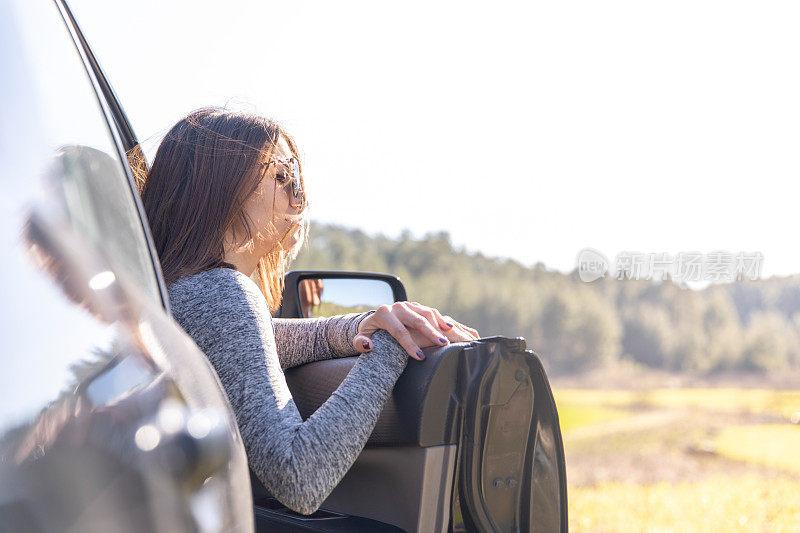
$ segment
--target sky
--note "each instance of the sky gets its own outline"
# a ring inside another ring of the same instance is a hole
[[[794,243],[800,175],[800,31],[800,3],[785,1],[684,1],[452,2],[194,1],[190,2],[70,0],[70,4],[150,157],[167,129],[189,111],[207,105],[226,105],[275,118],[293,134],[301,148],[312,218],[397,237],[406,228],[419,238],[429,232],[448,231],[455,246],[569,272],[582,248],[591,247],[610,257],[624,251],[676,254],[691,251],[761,252],[763,275],[800,273],[800,249]]]

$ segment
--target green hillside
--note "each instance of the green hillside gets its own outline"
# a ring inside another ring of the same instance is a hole
[[[476,327],[483,336],[496,335],[521,336],[543,357],[550,371],[559,374],[577,373],[626,359],[651,368],[712,374],[723,371],[772,371],[796,366],[800,361],[800,280],[797,276],[710,286],[703,290],[690,290],[669,282],[604,279],[585,284],[575,275],[550,271],[540,264],[529,268],[513,260],[492,258],[454,248],[447,233],[433,233],[415,240],[407,232],[397,239],[368,235],[361,231],[333,225],[312,224],[309,243],[292,265],[291,269],[333,269],[387,272],[400,276],[408,291],[409,299],[434,306],[458,320]]]

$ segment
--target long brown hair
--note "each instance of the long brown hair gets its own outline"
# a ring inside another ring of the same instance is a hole
[[[265,156],[271,155],[281,137],[285,139],[294,157],[300,161],[294,140],[275,122],[260,116],[217,108],[205,108],[190,113],[171,128],[159,146],[151,168],[140,184],[140,192],[166,283],[170,284],[183,276],[218,267],[235,268],[224,261],[224,238],[230,228],[239,243],[238,230],[244,230],[247,241],[253,238],[252,224],[243,209],[245,202],[256,190],[261,178],[260,165]],[[278,309],[283,289],[283,277],[287,264],[297,254],[301,241],[289,251],[279,246],[259,259],[257,271],[262,290],[271,310]]]

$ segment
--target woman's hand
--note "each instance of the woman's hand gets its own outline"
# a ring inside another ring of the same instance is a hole
[[[353,343],[356,350],[363,353],[372,350],[371,334],[380,329],[386,329],[408,353],[412,357],[418,360],[423,360],[425,356],[421,349],[430,346],[444,346],[451,342],[470,341],[480,338],[477,330],[464,325],[447,316],[443,316],[438,310],[413,302],[406,301],[378,307],[375,313],[362,320]]]

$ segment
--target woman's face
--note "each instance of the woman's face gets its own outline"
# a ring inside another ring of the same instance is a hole
[[[253,241],[254,251],[259,257],[276,248],[280,244],[283,249],[290,249],[302,238],[304,229],[303,220],[305,213],[302,204],[301,198],[295,198],[292,191],[292,168],[288,162],[293,153],[282,136],[270,158],[273,163],[269,164],[264,177],[257,187],[253,195],[245,202],[244,209],[253,224]]]

